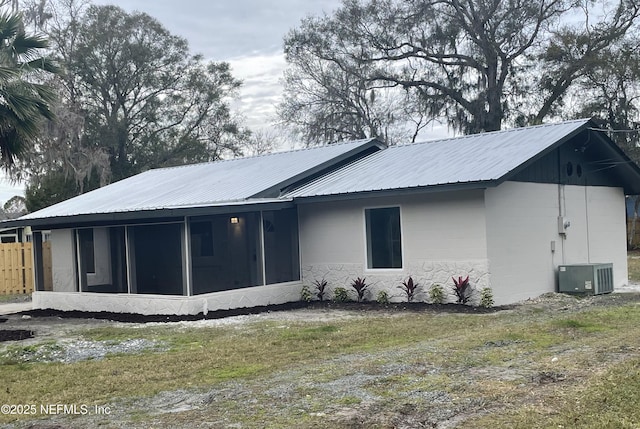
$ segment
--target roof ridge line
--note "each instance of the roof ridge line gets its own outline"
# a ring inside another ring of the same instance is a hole
[[[407,144],[402,144],[388,147],[391,148],[397,147],[436,143],[453,140],[460,140],[477,137],[483,135],[494,135],[533,129],[534,128],[541,128],[561,125],[566,124],[583,122],[585,123],[592,119],[590,118],[584,118],[582,119],[576,119],[564,121],[541,124],[521,127],[517,127],[500,130],[458,136],[454,137],[438,138],[438,139],[415,142]]]
[[[332,146],[340,146],[359,142],[366,143],[371,141],[378,140],[374,137],[370,138],[352,140],[333,142],[311,147],[309,147],[279,151],[241,157],[194,163],[173,166],[154,168],[152,168],[141,173],[146,173],[150,171],[155,171],[175,169],[195,166],[230,162],[249,159],[254,159],[277,155],[282,154],[316,150]]]

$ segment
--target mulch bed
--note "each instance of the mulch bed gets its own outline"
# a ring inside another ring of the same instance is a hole
[[[0,342],[9,341],[16,341],[23,340],[29,338],[33,338],[34,334],[33,331],[25,330],[0,330]]]
[[[201,313],[196,315],[145,315],[126,313],[69,311],[65,311],[42,309],[26,311],[21,313],[35,317],[85,318],[102,319],[121,322],[136,323],[190,321],[208,319],[217,319],[235,316],[257,314],[268,312],[302,309],[331,309],[370,312],[417,312],[482,314],[497,312],[511,307],[505,306],[487,308],[456,304],[447,304],[437,305],[420,302],[380,304],[370,301],[359,303],[355,302],[314,301],[310,302],[294,302],[282,304],[212,311],[205,315]]]

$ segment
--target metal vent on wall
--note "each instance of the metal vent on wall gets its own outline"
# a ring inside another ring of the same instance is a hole
[[[558,271],[558,291],[562,293],[601,294],[613,292],[614,287],[613,278],[613,263],[601,263],[597,264],[560,265]]]

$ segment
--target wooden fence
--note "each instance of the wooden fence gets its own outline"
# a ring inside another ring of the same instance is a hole
[[[15,294],[29,294],[33,292],[34,282],[34,271],[33,262],[32,243],[6,243],[0,245],[0,295]],[[52,290],[51,244],[48,241],[43,244],[43,254],[44,282],[45,290]]]

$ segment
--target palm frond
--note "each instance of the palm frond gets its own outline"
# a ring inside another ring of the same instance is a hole
[[[20,70],[15,68],[11,67],[0,66],[0,84],[3,82],[8,81],[17,77],[20,75]]]
[[[13,13],[0,13],[0,161],[5,168],[12,168],[17,160],[27,156],[42,129],[43,120],[51,120],[55,117],[49,105],[57,98],[54,90],[48,86],[31,81],[32,77],[36,81],[42,81],[40,72],[57,73],[61,70],[53,61],[42,57],[41,50],[48,46],[47,40],[40,35],[28,35],[23,32],[22,15]]]
[[[0,13],[0,40],[7,40],[11,39],[17,35],[20,31],[22,22],[22,18],[21,14],[9,13]]]
[[[16,53],[21,55],[27,52],[34,50],[43,49],[49,47],[48,41],[45,37],[37,35],[31,35],[27,36],[24,32],[19,32],[13,40],[13,46]]]
[[[28,71],[43,71],[55,74],[59,74],[62,70],[57,63],[47,58],[40,57],[38,58],[32,59],[22,65],[22,68]]]

